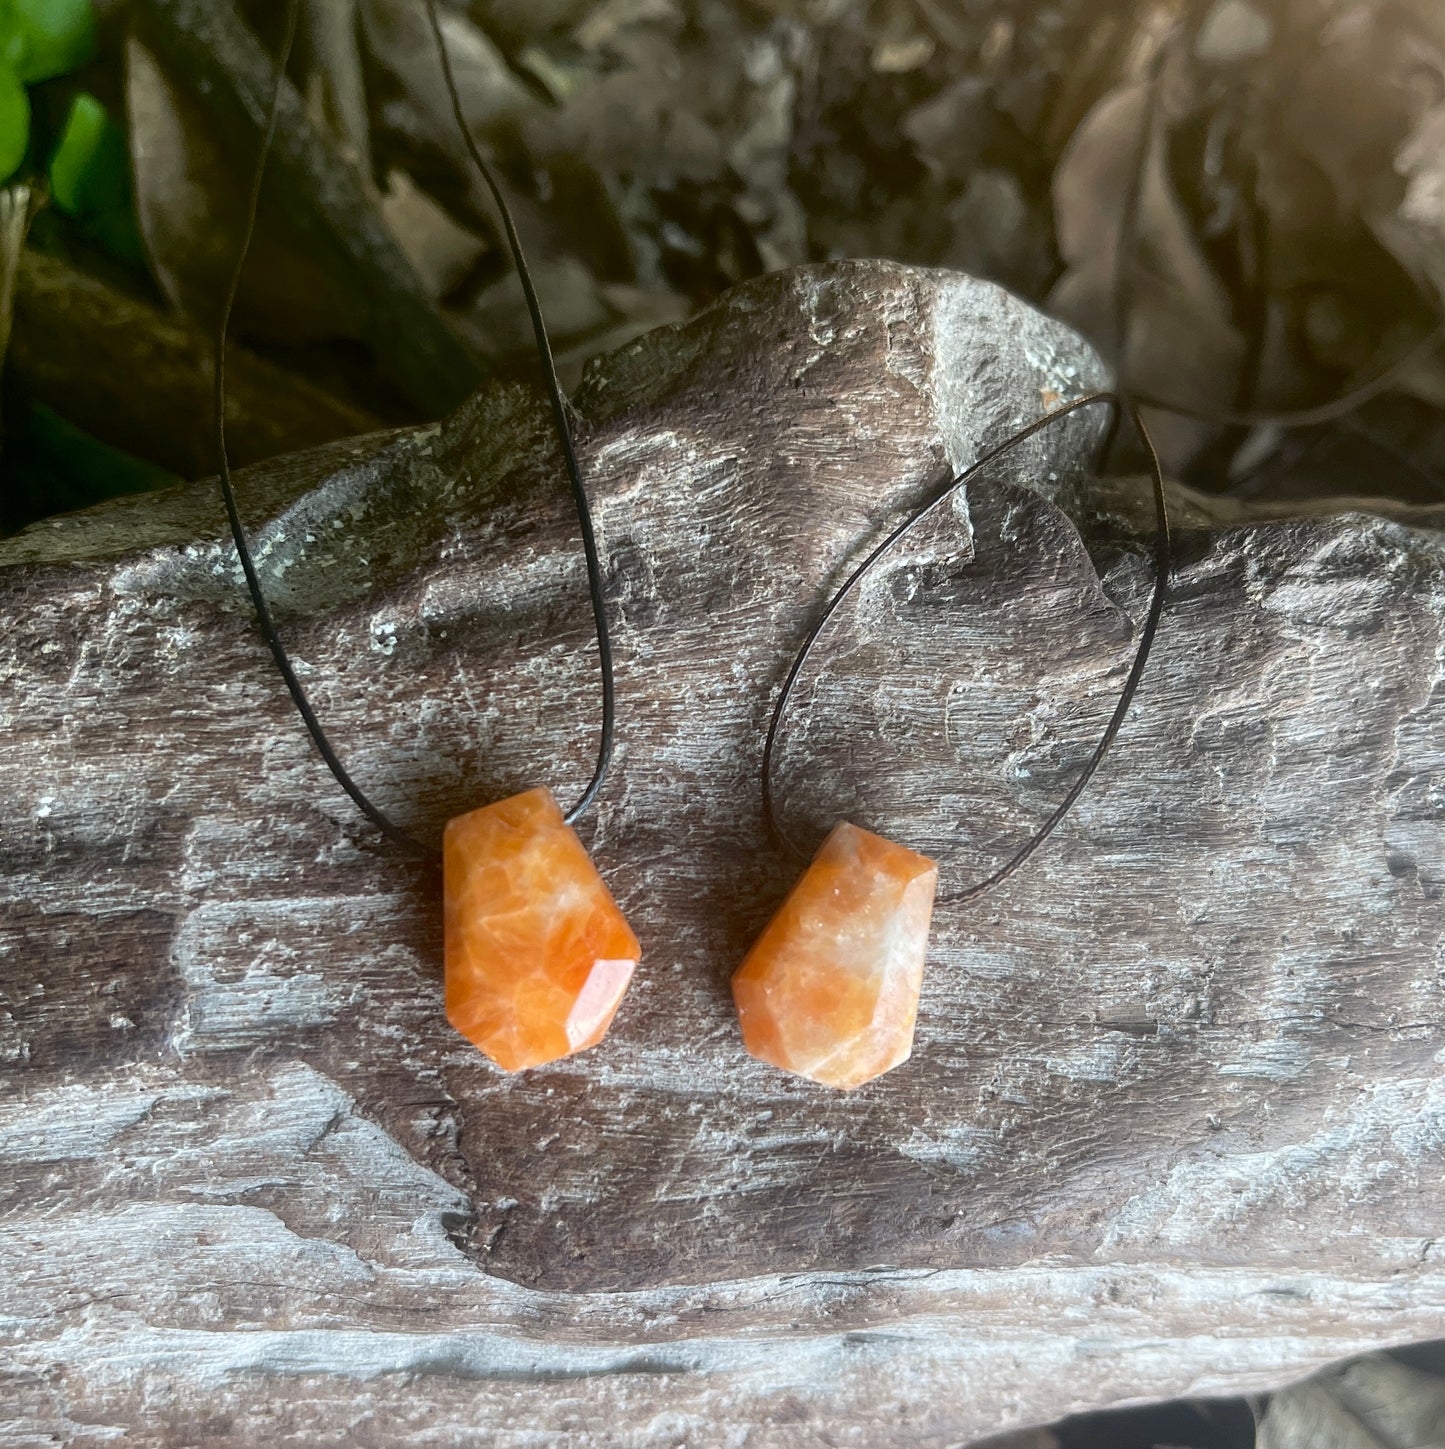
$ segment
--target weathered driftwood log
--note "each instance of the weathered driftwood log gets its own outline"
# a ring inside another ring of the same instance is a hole
[[[200,486],[52,521],[0,546],[0,823],[5,903],[0,917],[1,1439],[88,1441],[123,1428],[142,1444],[309,1442],[936,1445],[1122,1398],[1262,1386],[1363,1348],[1438,1334],[1445,1323],[1445,1027],[1445,512],[1224,520],[1180,494],[1179,558],[1154,662],[1116,750],[1072,817],[1026,872],[967,909],[949,900],[1038,825],[1082,763],[1115,702],[1151,583],[1147,489],[1087,482],[1102,415],[1049,431],[879,569],[804,686],[780,773],[791,829],[813,838],[842,815],[938,855],[944,868],[915,1056],[902,1068],[846,1096],[782,1076],[741,1053],[726,978],[796,870],[767,844],[756,791],[762,731],[788,657],[841,571],[944,475],[1101,372],[1079,339],[996,289],[956,276],[859,262],[768,277],[596,364],[576,402],[616,616],[621,742],[615,774],[582,832],[643,942],[645,961],[609,1039],[592,1053],[515,1079],[494,1072],[442,1020],[436,880],[375,838],[316,759],[258,641],[211,488]],[[490,797],[545,781],[565,798],[585,779],[596,737],[598,683],[576,530],[538,400],[498,390],[439,427],[334,447],[253,472],[244,486],[270,588],[315,699],[357,777],[421,831]]]

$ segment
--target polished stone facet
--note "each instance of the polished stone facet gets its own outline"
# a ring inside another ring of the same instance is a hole
[[[446,1014],[452,1025],[506,1071],[515,1071],[549,1062],[593,1046],[605,1035],[640,957],[640,946],[583,847],[546,788],[537,788],[452,819],[444,836]]]
[[[763,1061],[831,1087],[853,1088],[899,1065],[910,1055],[937,877],[936,863],[884,838],[843,822],[836,826],[731,979],[746,1048]]]

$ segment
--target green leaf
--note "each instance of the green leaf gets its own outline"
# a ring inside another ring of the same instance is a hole
[[[24,83],[33,84],[74,70],[91,58],[95,45],[95,24],[91,0],[0,0],[0,57],[7,61]]]
[[[23,85],[10,67],[0,61],[0,181],[6,180],[18,169],[25,157],[30,135],[30,108],[28,96]]]
[[[128,189],[124,138],[101,102],[89,93],[80,93],[73,100],[57,146],[51,158],[49,172],[53,204],[71,217],[103,209],[123,201]]]
[[[144,247],[133,209],[128,206],[120,209],[98,213],[88,219],[83,229],[106,251],[117,260],[137,269],[143,269],[146,261]]]
[[[131,182],[128,148],[124,129],[111,118],[100,100],[85,92],[74,98],[58,143],[49,163],[50,192],[56,209],[80,222],[81,228],[120,260],[139,266],[144,256],[131,202]]]
[[[37,402],[18,419],[11,419],[4,452],[0,454],[0,533],[17,529],[40,517],[85,507],[106,499],[175,484],[180,480],[167,471],[97,440],[49,408]]]

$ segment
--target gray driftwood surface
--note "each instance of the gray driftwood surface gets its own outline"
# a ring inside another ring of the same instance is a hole
[[[617,628],[620,752],[607,790],[581,831],[643,943],[644,961],[607,1042],[554,1068],[504,1078],[443,1021],[437,881],[367,828],[315,757],[257,637],[210,484],[47,522],[0,546],[0,1442],[430,1445],[938,1445],[1123,1399],[1274,1386],[1336,1356],[1445,1332],[1445,511],[1222,518],[1178,493],[1178,562],[1153,663],[1115,752],[1060,833],[1022,875],[967,909],[949,901],[1031,831],[1068,787],[1116,701],[1151,585],[1147,486],[1089,482],[1102,413],[1047,433],[878,571],[803,686],[780,777],[793,831],[814,840],[841,815],[939,856],[944,870],[913,1060],[850,1096],[784,1077],[741,1052],[727,977],[797,870],[765,841],[756,788],[763,727],[788,658],[831,585],[912,502],[1013,428],[1102,378],[1078,338],[995,288],[955,275],[858,262],[771,276],[595,364],[576,400]],[[589,771],[599,706],[576,527],[537,398],[486,391],[442,426],[307,453],[242,478],[270,589],[314,697],[354,772],[394,814],[432,834],[448,815],[543,781],[568,799]]]

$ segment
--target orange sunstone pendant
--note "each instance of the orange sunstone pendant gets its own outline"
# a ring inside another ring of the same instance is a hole
[[[936,862],[846,822],[836,826],[731,979],[746,1049],[763,1061],[833,1088],[853,1088],[899,1065],[910,1056],[937,877]]]
[[[506,1072],[545,1064],[593,1046],[605,1035],[640,957],[640,946],[574,831],[567,825],[548,788],[531,790],[450,820],[444,834],[445,988],[446,1014],[451,1024]]]

